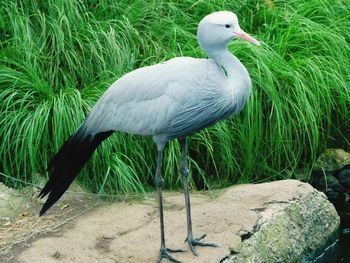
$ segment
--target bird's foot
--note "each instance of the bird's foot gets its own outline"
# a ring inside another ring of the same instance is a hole
[[[183,262],[177,260],[170,255],[169,253],[172,253],[185,252],[185,250],[179,249],[162,248],[161,247],[160,252],[157,261],[157,263],[159,263],[161,262],[163,258],[167,258],[170,262],[181,263]]]
[[[191,250],[194,255],[198,256],[198,253],[196,251],[195,246],[203,246],[212,247],[216,247],[218,246],[214,243],[209,243],[201,242],[201,240],[205,238],[207,234],[204,234],[198,238],[193,238],[192,236],[188,236],[185,240],[189,245]]]

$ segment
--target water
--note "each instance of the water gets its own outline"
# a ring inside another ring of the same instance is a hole
[[[337,240],[326,248],[323,253],[316,258],[312,261],[310,262],[317,263],[349,263],[350,261],[350,228],[341,228],[339,232],[339,236]]]

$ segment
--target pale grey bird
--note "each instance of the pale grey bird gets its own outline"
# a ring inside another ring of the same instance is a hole
[[[41,210],[40,215],[44,214],[63,194],[66,190],[100,143],[114,132],[118,131],[147,136],[152,136],[158,151],[155,178],[158,195],[160,220],[161,246],[157,263],[166,258],[173,262],[179,262],[168,253],[181,251],[167,248],[165,244],[162,189],[163,181],[161,168],[162,164],[164,147],[168,141],[178,138],[181,144],[182,152],[181,172],[183,179],[187,217],[187,241],[193,254],[198,255],[194,246],[216,246],[215,244],[201,242],[205,235],[195,239],[192,232],[192,227],[188,181],[189,174],[186,163],[187,145],[187,136],[211,125],[241,110],[249,96],[251,88],[251,81],[247,70],[235,56],[229,52],[227,47],[231,40],[238,38],[259,45],[258,41],[246,33],[240,28],[237,17],[234,13],[226,11],[211,13],[203,18],[199,24],[197,34],[198,41],[202,49],[208,54],[209,59],[200,59],[188,57],[178,57],[165,62],[135,70],[118,79],[101,97],[77,132],[71,136],[53,158],[48,167],[50,178],[38,196],[43,197],[48,194],[48,199]]]

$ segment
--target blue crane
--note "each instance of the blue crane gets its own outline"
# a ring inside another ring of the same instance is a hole
[[[182,147],[181,172],[183,179],[187,219],[187,241],[193,254],[198,255],[194,246],[217,246],[212,243],[205,243],[201,241],[206,235],[197,238],[193,238],[188,180],[189,174],[186,161],[187,149],[187,136],[228,117],[232,114],[240,111],[248,99],[251,88],[251,79],[246,69],[242,64],[227,48],[229,43],[234,39],[239,38],[260,46],[258,41],[246,33],[240,28],[236,14],[228,11],[221,11],[207,15],[200,21],[197,32],[198,42],[209,58],[203,59],[188,57],[177,57],[162,63],[137,69],[125,75],[113,83],[101,97],[95,105],[81,126],[64,144],[48,165],[50,177],[38,197],[48,197],[40,212],[41,216],[61,197],[96,149],[102,142],[113,133],[117,131],[146,136],[152,136],[158,151],[156,163],[155,181],[157,188],[159,207],[161,239],[161,246],[157,263],[166,258],[173,262],[180,262],[171,256],[170,252],[180,252],[184,250],[168,249],[165,244],[162,187],[163,183],[162,172],[163,151],[168,141],[178,138]]]

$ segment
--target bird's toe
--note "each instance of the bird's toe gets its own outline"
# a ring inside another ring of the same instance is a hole
[[[201,246],[214,247],[218,247],[218,245],[214,243],[210,243],[202,242],[201,240],[205,238],[207,234],[203,234],[203,235],[197,238],[194,238],[190,236],[185,239],[185,242],[189,243],[190,249],[195,256],[198,256],[198,254],[195,248],[195,246]]]
[[[186,252],[184,251],[186,250],[179,249],[161,248],[159,254],[157,261],[157,263],[159,263],[161,262],[163,258],[167,258],[170,262],[178,263],[182,263],[182,262],[176,259],[169,254],[170,253]]]

